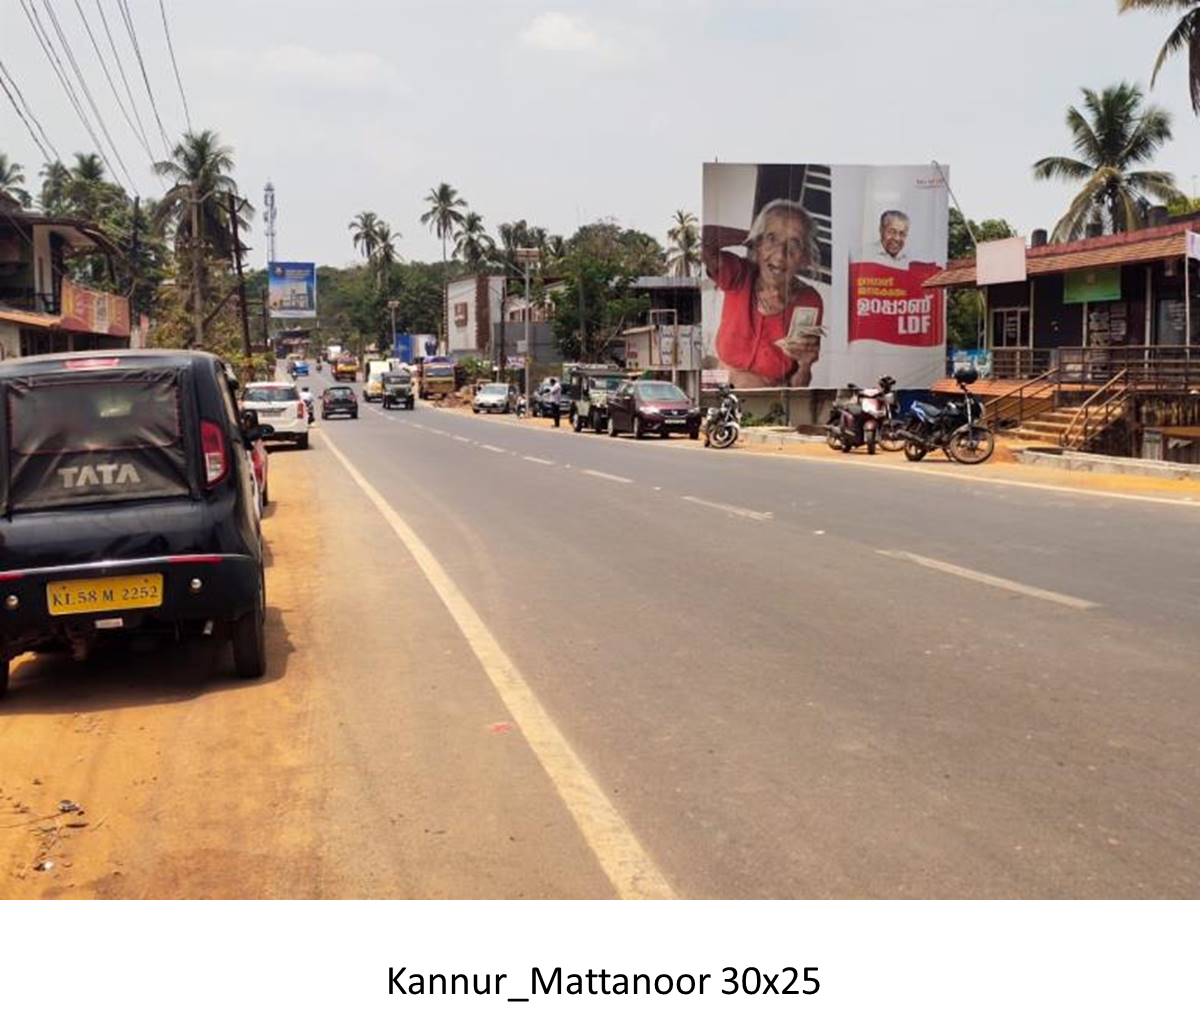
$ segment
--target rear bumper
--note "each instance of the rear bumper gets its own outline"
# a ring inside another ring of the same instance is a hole
[[[257,558],[236,554],[180,555],[55,566],[0,572],[0,645],[7,654],[16,653],[35,642],[95,630],[98,620],[122,620],[121,628],[136,628],[150,624],[173,624],[232,619],[256,608],[263,573]],[[98,579],[154,573],[163,575],[162,605],[152,608],[113,609],[70,615],[52,615],[48,610],[47,587],[60,580]],[[193,580],[200,582],[194,590]]]

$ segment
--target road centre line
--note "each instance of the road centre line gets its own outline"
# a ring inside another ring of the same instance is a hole
[[[462,442],[467,443],[471,442],[468,438],[461,436],[457,435],[453,435],[452,439],[458,442]]]
[[[551,460],[528,455],[522,456],[523,460],[544,465],[554,465],[557,463]]]
[[[1087,610],[1099,607],[1099,603],[1031,586],[905,551],[876,550],[879,555],[911,562],[929,568],[997,588],[1033,597],[1079,610]]]
[[[327,448],[373,504],[418,565],[452,617],[552,783],[620,899],[668,899],[674,897],[671,887],[600,785],[594,779],[487,625],[420,537],[333,443],[327,443]]]
[[[728,514],[758,521],[768,521],[773,519],[773,512],[761,512],[713,501],[705,500],[694,496],[684,495],[681,499],[685,501],[719,510]]]
[[[503,454],[508,453],[506,449],[488,444],[481,444],[482,448],[497,453],[501,453]]]
[[[581,469],[583,474],[612,481],[628,484],[634,482],[632,479],[612,474],[590,469]]]

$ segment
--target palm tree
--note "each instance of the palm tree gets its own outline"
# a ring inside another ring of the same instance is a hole
[[[672,245],[669,254],[673,274],[680,276],[691,276],[701,262],[700,239],[697,217],[692,213],[679,209],[675,212],[673,224],[666,235]]]
[[[69,202],[69,188],[72,175],[61,161],[55,160],[44,164],[41,173],[42,182],[40,192],[41,207],[45,213],[52,215],[64,215]]]
[[[447,241],[454,229],[463,223],[464,215],[460,209],[468,207],[466,201],[458,195],[456,190],[447,183],[443,182],[431,189],[424,199],[430,205],[428,209],[421,217],[421,224],[430,226],[439,238],[443,247],[443,263],[447,262]]]
[[[1103,224],[1105,214],[1112,233],[1139,227],[1150,197],[1165,202],[1181,197],[1170,172],[1133,169],[1146,161],[1171,137],[1171,115],[1157,106],[1142,107],[1143,95],[1137,86],[1121,82],[1098,93],[1088,89],[1082,90],[1087,116],[1071,105],[1065,116],[1078,157],[1045,157],[1032,166],[1038,180],[1060,179],[1085,183],[1055,227],[1053,237],[1056,242],[1080,237],[1089,224]]]
[[[452,256],[462,259],[474,270],[479,267],[494,248],[494,242],[486,233],[483,219],[477,212],[469,211],[465,215],[461,224],[454,234],[455,249]]]
[[[380,220],[374,212],[366,210],[361,212],[348,224],[348,228],[353,234],[353,244],[357,250],[362,250],[366,259],[371,263],[377,242]]]
[[[229,201],[237,192],[237,185],[229,173],[234,169],[232,148],[221,144],[216,133],[210,129],[196,133],[186,133],[173,149],[170,160],[156,162],[153,167],[155,174],[170,179],[173,183],[157,206],[154,218],[158,227],[169,227],[174,235],[177,252],[193,240],[193,208],[195,204],[201,244],[208,246],[221,259],[230,259],[233,255],[233,236],[229,219]],[[249,227],[244,214],[238,215],[240,229]],[[240,211],[249,214],[253,209],[244,202]]]
[[[22,207],[28,207],[31,202],[30,194],[23,187],[25,180],[23,166],[15,162],[10,162],[4,153],[0,151],[0,190],[7,191]]]
[[[1160,49],[1156,59],[1151,78],[1152,89],[1165,59],[1185,49],[1188,53],[1188,75],[1189,93],[1194,113],[1199,114],[1199,0],[1118,0],[1119,13],[1123,14],[1136,10],[1164,12],[1169,11],[1185,11]]]
[[[397,263],[399,255],[394,241],[401,239],[401,233],[393,232],[387,222],[377,219],[375,224],[371,247],[372,252],[368,262],[376,267],[376,277],[378,290],[382,287],[384,276],[387,270]]]

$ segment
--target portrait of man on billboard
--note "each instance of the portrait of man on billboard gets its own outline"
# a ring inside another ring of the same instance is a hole
[[[819,216],[828,214],[820,178],[806,176],[806,166],[734,166],[736,177],[718,172],[709,182],[704,173],[704,222],[702,232],[702,258],[707,275],[722,297],[712,343],[715,364],[728,372],[731,384],[737,388],[810,385],[812,367],[818,359],[825,331],[824,316],[827,274],[823,269]],[[748,212],[744,219],[728,216],[741,210]]]
[[[904,211],[889,209],[880,214],[878,225],[878,239],[866,249],[871,255],[869,259],[881,264],[906,269],[912,260],[906,249],[907,238],[910,230],[910,218]]]

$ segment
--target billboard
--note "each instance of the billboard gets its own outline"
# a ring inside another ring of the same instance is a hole
[[[66,331],[127,337],[131,335],[129,300],[122,296],[81,287],[65,276],[61,280],[60,315],[59,327]]]
[[[316,276],[316,267],[313,263],[293,262],[274,262],[269,265],[268,276],[269,312],[273,318],[317,318],[316,302],[317,285]]]
[[[735,388],[782,387],[840,388],[849,382],[868,385],[889,373],[902,388],[926,388],[943,375],[945,330],[942,291],[924,288],[923,283],[946,266],[948,232],[947,170],[928,165],[905,166],[740,164],[703,165],[703,255],[705,268],[702,353],[704,369],[724,371]]]

